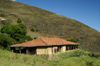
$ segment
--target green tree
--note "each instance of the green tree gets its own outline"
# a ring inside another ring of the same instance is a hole
[[[17,20],[17,23],[21,23],[22,21],[19,17]]]
[[[16,34],[21,34],[22,33],[22,29],[17,25],[5,25],[7,26],[3,26],[1,29],[1,33],[4,33],[8,34],[12,37]]]
[[[1,28],[1,33],[5,33],[9,35],[11,39],[12,38],[15,39],[18,43],[22,43],[23,42],[32,40],[32,37],[30,36],[26,36],[27,32],[25,25],[20,23],[21,24],[15,25],[6,25]],[[5,47],[8,45],[4,46]],[[7,40],[9,40],[8,38]],[[7,42],[6,40],[5,42]],[[4,39],[5,39],[5,38],[4,37]]]
[[[22,29],[22,33],[20,34],[25,35],[27,34],[26,26],[24,24],[21,23],[17,25]]]
[[[32,28],[31,31],[34,32],[36,31]]]
[[[0,34],[0,44],[3,48],[8,49],[10,49],[10,46],[16,43],[16,40],[10,37],[9,35],[5,34]]]

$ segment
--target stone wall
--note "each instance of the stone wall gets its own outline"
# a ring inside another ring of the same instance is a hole
[[[66,46],[62,46],[61,48],[61,52],[66,52]]]
[[[47,54],[47,47],[37,47],[36,51],[38,52],[36,54],[38,55]]]

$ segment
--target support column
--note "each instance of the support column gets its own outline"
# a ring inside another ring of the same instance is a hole
[[[62,46],[61,48],[61,52],[65,52],[66,50],[66,46]]]
[[[48,54],[48,46],[47,48],[47,56]]]
[[[76,47],[72,46],[73,49],[72,50]]]
[[[21,47],[19,47],[19,52],[21,55]]]
[[[67,46],[67,47],[69,51],[69,46]]]
[[[27,47],[26,49],[26,53],[27,55],[29,51]]]
[[[52,54],[54,54],[54,47],[52,47]]]

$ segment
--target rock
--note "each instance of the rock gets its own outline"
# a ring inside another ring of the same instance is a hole
[[[0,25],[10,25],[10,22],[7,20],[1,17],[0,18]]]

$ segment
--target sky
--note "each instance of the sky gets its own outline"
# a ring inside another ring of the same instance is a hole
[[[82,23],[100,32],[100,25],[99,27],[100,23],[100,0],[16,0],[14,1],[26,4],[40,8],[54,13],[64,16],[69,18],[74,19],[81,22]]]

